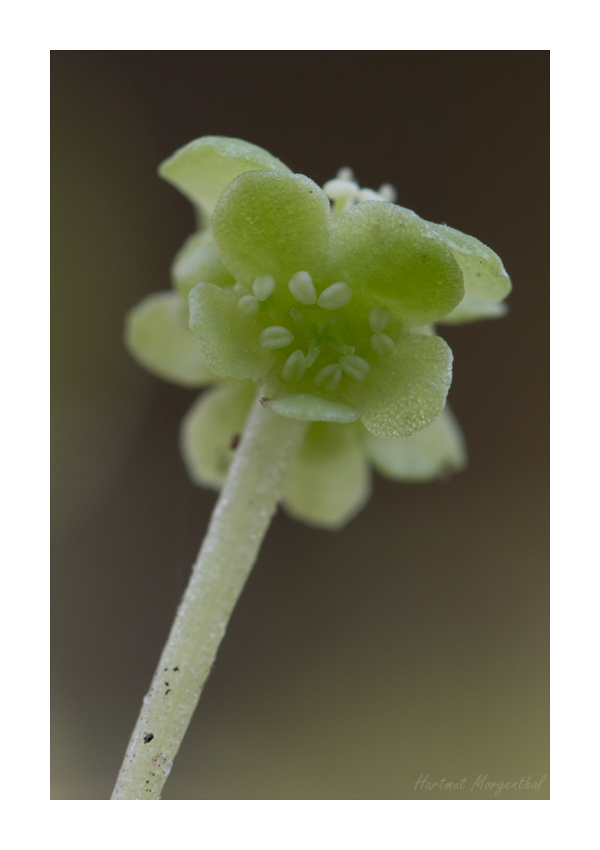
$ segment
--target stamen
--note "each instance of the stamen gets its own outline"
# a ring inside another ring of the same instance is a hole
[[[345,356],[339,359],[340,365],[344,372],[354,379],[361,381],[367,377],[370,371],[370,364],[365,359],[358,356]]]
[[[288,283],[288,288],[296,300],[303,304],[308,305],[315,304],[317,300],[317,296],[315,286],[309,273],[305,271],[298,271]]]
[[[238,308],[244,315],[249,316],[253,315],[259,310],[259,300],[253,295],[244,295],[238,302]]]
[[[302,350],[297,350],[290,355],[283,366],[282,373],[283,379],[290,382],[295,382],[299,381],[303,378],[306,371],[306,365],[304,356]]]
[[[241,283],[242,282],[236,282],[233,287],[233,290],[235,294],[239,294],[243,291],[243,287]]]
[[[371,311],[369,317],[369,324],[373,332],[376,333],[384,331],[390,322],[391,316],[390,311],[385,308],[376,305]]]
[[[304,332],[310,336],[312,336],[315,330],[312,323],[298,310],[295,308],[290,309],[290,316],[294,321]]]
[[[323,189],[326,195],[332,200],[350,199],[356,197],[359,192],[360,188],[356,183],[350,180],[336,178],[325,183]]]
[[[322,368],[315,378],[315,382],[322,391],[330,393],[335,391],[338,387],[342,376],[342,368],[337,364],[331,364]]]
[[[391,203],[395,203],[397,199],[397,192],[394,186],[388,183],[384,183],[379,187],[378,192],[387,202]]]
[[[306,368],[310,368],[314,363],[318,357],[322,349],[322,343],[318,342],[314,338],[310,343],[309,351],[305,359]]]
[[[343,167],[338,170],[336,177],[341,180],[345,180],[352,181],[354,180],[354,174],[353,170],[349,167]]]
[[[382,357],[391,354],[395,347],[395,344],[390,337],[383,333],[375,333],[371,338],[371,347],[375,353]]]
[[[345,306],[350,300],[352,296],[352,292],[349,286],[343,282],[336,282],[325,289],[318,298],[318,305],[323,308],[329,310],[334,310]]]
[[[358,196],[358,202],[371,201],[375,201],[382,202],[386,200],[383,196],[373,190],[368,188],[364,188],[359,191]]]
[[[259,301],[266,301],[275,289],[275,279],[270,275],[260,275],[253,281],[252,288],[254,294]]]
[[[270,326],[261,332],[259,340],[261,346],[266,349],[273,350],[285,347],[291,343],[294,339],[293,335],[287,328],[280,326]]]

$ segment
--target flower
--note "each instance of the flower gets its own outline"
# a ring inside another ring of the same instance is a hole
[[[394,204],[393,187],[382,186],[379,191],[361,189],[346,169],[322,189],[307,177],[293,173],[264,150],[235,138],[203,137],[182,148],[161,166],[160,173],[193,201],[205,226],[187,241],[172,265],[173,291],[150,295],[128,314],[126,340],[132,356],[157,375],[190,387],[215,383],[193,406],[182,423],[181,448],[191,478],[203,486],[221,487],[258,385],[261,402],[279,414],[312,422],[288,478],[283,506],[298,519],[331,528],[342,526],[363,506],[370,493],[370,465],[396,480],[424,480],[463,466],[466,459],[461,431],[445,404],[451,378],[452,351],[434,330],[434,323],[457,323],[501,315],[511,284],[499,258],[481,242],[443,225],[435,225]]]

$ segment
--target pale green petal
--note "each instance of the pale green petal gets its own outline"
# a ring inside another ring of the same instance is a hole
[[[195,403],[183,419],[180,432],[180,447],[190,477],[197,484],[218,489],[224,482],[234,455],[236,443],[244,428],[256,389],[252,382],[239,381],[225,384],[206,391]]]
[[[174,286],[185,300],[186,305],[190,290],[199,283],[210,283],[221,286],[233,285],[235,281],[223,264],[217,248],[209,230],[191,235],[186,241],[176,256],[172,265],[171,272]]]
[[[371,474],[354,426],[318,422],[311,425],[288,475],[283,504],[289,514],[304,522],[333,530],[342,527],[363,507],[371,493]]]
[[[449,246],[463,273],[465,289],[465,299],[454,311],[442,319],[443,323],[456,324],[474,321],[486,318],[494,318],[505,315],[507,308],[499,303],[511,292],[511,281],[504,268],[501,259],[489,248],[478,240],[445,225],[436,225],[430,222],[430,226]]]
[[[396,480],[409,481],[423,481],[432,479],[463,469],[467,461],[465,442],[462,432],[452,412],[447,406],[434,421],[411,436],[392,439],[384,439],[365,432],[364,437],[365,449],[376,470],[385,476]]]
[[[462,273],[448,246],[429,226],[412,211],[388,203],[366,202],[357,205],[340,215],[333,227],[330,246],[330,258],[333,266],[352,290],[352,310],[362,309],[367,317],[373,308],[386,308],[403,327],[422,326],[439,319],[455,308],[464,296]]]
[[[212,216],[213,233],[224,263],[236,279],[249,284],[259,275],[271,274],[279,286],[286,287],[291,277],[299,271],[313,273],[321,268],[326,258],[331,213],[329,200],[317,184],[303,175],[287,174],[278,171],[266,172],[246,172],[237,178],[223,194]]]
[[[178,150],[160,165],[159,174],[178,189],[191,200],[210,212],[213,210],[221,194],[234,178],[245,172],[255,170],[268,171],[273,170],[290,172],[285,165],[262,148],[239,139],[215,136],[205,136],[191,142]]]
[[[240,297],[231,287],[223,288],[212,284],[200,283],[191,292],[189,297],[190,319],[190,327],[198,339],[203,354],[210,367],[217,375],[241,379],[252,378],[264,375],[269,371],[274,359],[272,352],[260,346],[260,336],[263,329],[254,316],[243,313],[239,306]]]
[[[465,298],[457,308],[441,320],[440,324],[449,325],[455,325],[464,324],[486,319],[503,318],[508,312],[508,306],[503,302],[493,302],[481,300]]]
[[[444,407],[452,376],[452,351],[440,337],[415,334],[402,334],[396,339],[394,351],[390,356],[382,358],[374,364],[369,380],[351,384],[347,393],[348,400],[360,410],[362,424],[373,434],[380,437],[408,436],[424,427],[438,415]]]
[[[202,386],[215,380],[215,376],[206,364],[198,341],[187,325],[187,312],[185,304],[177,293],[172,291],[166,291],[153,294],[145,298],[126,315],[125,344],[132,356],[149,371],[166,380],[189,387]]]

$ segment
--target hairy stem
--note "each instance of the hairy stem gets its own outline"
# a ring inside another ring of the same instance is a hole
[[[286,472],[303,438],[308,423],[282,417],[263,407],[255,400],[241,441],[216,507],[149,691],[146,696],[111,799],[142,800],[158,799],[202,691],[234,607],[257,556],[263,539],[281,497]]]

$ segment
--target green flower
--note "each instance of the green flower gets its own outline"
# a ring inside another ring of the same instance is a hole
[[[433,323],[455,323],[500,315],[511,284],[498,257],[476,240],[443,225],[435,225],[392,203],[392,187],[382,186],[378,193],[360,188],[345,169],[322,189],[306,177],[294,174],[264,150],[237,140],[206,136],[181,149],[162,165],[160,173],[196,203],[200,220],[211,226],[190,237],[176,258],[172,270],[174,291],[149,296],[128,315],[126,340],[130,351],[144,366],[164,378],[188,386],[216,384],[197,400],[182,423],[182,452],[192,479],[201,485],[219,487],[224,480],[258,384],[261,401],[279,414],[312,422],[289,475],[284,503],[289,513],[307,522],[332,528],[345,524],[362,506],[370,494],[370,466],[397,480],[425,480],[465,465],[463,437],[449,410],[444,408],[451,377],[452,353],[433,328]]]

